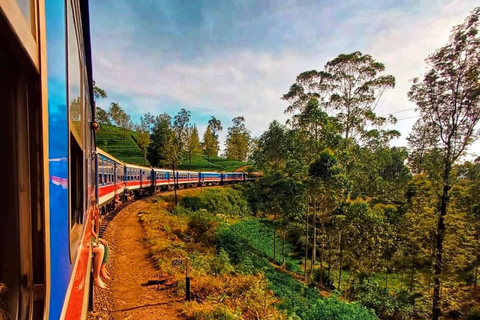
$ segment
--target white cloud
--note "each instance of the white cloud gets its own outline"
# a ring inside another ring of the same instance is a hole
[[[385,93],[377,109],[378,114],[386,114],[415,107],[406,97],[413,78],[419,76],[425,71],[424,59],[435,50],[446,43],[452,26],[462,22],[474,5],[469,1],[458,1],[438,5],[432,0],[419,7],[432,10],[425,12],[411,12],[396,10],[385,12],[362,11],[339,23],[335,33],[331,36],[316,42],[317,46],[308,51],[298,51],[293,48],[285,49],[275,52],[255,52],[251,50],[225,50],[205,59],[186,61],[164,61],[160,53],[140,52],[126,53],[114,50],[111,45],[103,47],[96,45],[94,55],[95,78],[104,89],[119,92],[131,97],[132,105],[127,107],[127,111],[160,113],[172,106],[172,102],[191,111],[214,115],[222,120],[225,129],[221,136],[223,140],[232,117],[243,115],[246,119],[246,124],[254,136],[260,135],[274,119],[284,122],[287,117],[282,113],[288,104],[280,99],[300,72],[313,69],[321,69],[325,63],[339,54],[357,50],[371,54],[376,60],[385,63],[387,73],[396,76],[396,88]],[[405,144],[404,140],[416,119],[409,119],[398,122],[397,127],[404,137],[395,144]],[[415,115],[414,111],[395,114],[399,119]],[[361,43],[360,47],[351,47],[351,43]]]

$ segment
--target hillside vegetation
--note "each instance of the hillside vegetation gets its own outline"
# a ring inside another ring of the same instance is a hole
[[[96,133],[97,143],[97,147],[98,147],[120,160],[132,164],[143,165],[144,161],[142,153],[135,140],[138,136],[138,132],[127,130],[125,136],[122,128],[105,124],[102,124],[100,130]],[[150,166],[148,160],[145,160],[145,165]]]
[[[133,164],[150,166],[149,160],[145,159],[145,165],[142,152],[136,142],[138,139],[138,132],[127,129],[125,136],[122,128],[106,124],[102,124],[100,129],[97,134],[97,146],[121,161]],[[196,171],[225,171],[229,172],[241,167],[244,167],[251,164],[250,162],[244,162],[235,160],[231,160],[216,156],[211,156],[209,160],[202,154],[193,154],[190,165],[187,155],[182,156],[182,164],[177,168],[184,170],[190,169]]]
[[[177,280],[176,294],[180,297],[185,295],[183,269],[172,267],[171,259],[189,258],[192,266],[192,294],[195,299],[184,306],[183,313],[189,319],[199,320],[216,319],[340,319],[360,319],[364,320],[377,319],[374,313],[355,303],[349,303],[336,296],[322,297],[317,289],[308,287],[297,279],[301,277],[301,261],[293,257],[293,246],[289,243],[285,243],[285,251],[288,256],[286,264],[291,271],[280,267],[280,253],[273,259],[272,243],[274,231],[272,221],[253,216],[248,203],[240,187],[197,190],[190,190],[182,194],[179,207],[175,208],[171,196],[162,196],[148,213],[142,216],[142,221],[146,230],[146,239],[154,259],[161,272],[173,275]]]

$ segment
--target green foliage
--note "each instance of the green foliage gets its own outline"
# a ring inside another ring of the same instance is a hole
[[[373,313],[355,304],[349,304],[334,298],[321,298],[316,289],[309,288],[297,280],[289,274],[276,270],[268,261],[272,256],[273,227],[271,221],[250,220],[244,220],[240,222],[219,230],[217,240],[218,246],[227,252],[236,268],[245,268],[245,260],[251,271],[252,266],[259,271],[263,271],[269,281],[270,287],[282,301],[279,306],[280,309],[286,310],[292,319],[299,318],[304,320],[325,319],[360,319],[364,320],[377,319]],[[286,245],[286,250],[288,254],[293,251],[290,245]],[[293,259],[289,262],[294,265]]]
[[[213,310],[200,310],[195,312],[192,317],[192,320],[236,320],[240,319],[240,316],[227,308],[221,305],[217,305]]]
[[[188,231],[189,235],[193,237],[196,242],[203,243],[207,245],[213,245],[216,237],[216,228],[224,222],[221,218],[216,217],[205,210],[200,210],[200,211],[192,213],[189,218],[188,227]]]
[[[222,189],[207,189],[205,190],[197,196],[191,197],[184,197],[181,201],[181,206],[189,210],[196,211],[203,209],[213,214],[220,214],[231,217],[243,217],[251,214],[247,202],[240,191],[232,188],[224,188]]]
[[[468,313],[466,316],[466,320],[480,320],[480,307],[473,307]]]
[[[414,315],[416,316],[414,308],[415,302],[417,295],[406,291],[392,292],[387,288],[380,287],[377,282],[370,278],[362,278],[355,280],[350,289],[352,298],[356,299],[357,302],[366,308],[375,310],[376,314],[383,318],[403,320],[411,319]]]
[[[178,169],[182,170],[189,170],[189,169],[197,171],[220,171],[233,172],[238,168],[246,166],[251,164],[250,162],[246,162],[226,159],[215,155],[211,155],[208,159],[206,155],[191,153],[191,162],[189,166],[189,159],[187,153],[183,158],[182,163],[178,167]]]
[[[133,164],[142,165],[144,163],[142,151],[135,142],[135,139],[138,139],[138,133],[133,131],[127,131],[126,138],[124,138],[124,134],[122,129],[118,127],[105,124],[103,124],[96,135],[97,139],[97,146],[110,154],[116,158],[122,161]],[[150,165],[147,161],[146,166]]]
[[[225,144],[226,146],[226,159],[232,159],[242,161],[246,160],[249,154],[249,147],[251,140],[250,131],[246,129],[245,124],[244,126],[245,118],[243,117],[237,117],[233,119],[232,118],[233,126],[228,128],[228,133]]]

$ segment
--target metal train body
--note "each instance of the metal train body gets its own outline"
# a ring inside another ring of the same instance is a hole
[[[98,219],[94,219],[96,181],[93,87],[90,42],[88,0],[0,0],[0,103],[3,121],[0,131],[1,176],[6,182],[1,191],[6,200],[0,212],[0,281],[7,289],[0,296],[0,309],[8,319],[85,319],[89,299],[92,254],[91,247],[92,228]]]
[[[181,186],[232,182],[230,174],[177,171],[175,179],[172,170],[155,169],[127,164],[96,148],[95,132],[96,128],[90,42],[88,0],[0,0],[0,105],[3,120],[0,129],[0,175],[5,183],[1,183],[2,205],[0,212],[0,319],[4,314],[10,319],[70,319],[74,320],[86,318],[92,288],[91,283],[92,255],[91,241],[93,228],[98,227],[98,206],[105,212],[112,210],[119,203],[137,195],[173,188],[174,182]]]
[[[97,174],[98,196],[101,213],[105,214],[114,209],[119,204],[136,196],[154,193],[164,190],[173,190],[175,185],[180,189],[187,187],[191,187],[226,184],[246,181],[246,176],[244,172],[228,172],[224,173],[216,172],[206,172],[166,169],[146,167],[125,163],[115,158],[99,148],[97,148]]]

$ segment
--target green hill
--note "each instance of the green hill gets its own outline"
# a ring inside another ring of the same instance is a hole
[[[118,127],[102,124],[96,135],[97,139],[97,146],[108,153],[120,160],[128,163],[140,165],[144,165],[143,154],[133,138],[137,138],[138,134],[136,131],[127,130],[125,137],[122,129]],[[150,166],[148,160],[145,160],[145,165]]]
[[[136,131],[127,130],[125,137],[122,128],[114,126],[102,124],[97,134],[97,146],[114,157],[122,161],[133,164],[144,165],[143,154],[135,141],[139,135]],[[190,167],[189,164],[188,155],[184,154],[182,163],[178,169],[186,170],[190,169],[196,171],[233,171],[238,168],[250,165],[250,162],[244,162],[235,160],[231,160],[216,156],[210,157],[208,162],[206,156],[199,154],[193,154]],[[145,166],[150,166],[149,160],[145,160]]]
[[[231,160],[216,156],[210,157],[209,162],[206,156],[201,154],[192,154],[191,164],[189,167],[189,162],[188,155],[184,155],[182,164],[179,167],[179,169],[201,171],[233,171],[237,168],[252,164],[249,162],[244,162],[235,160]]]

